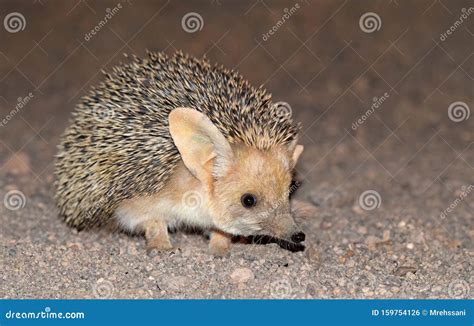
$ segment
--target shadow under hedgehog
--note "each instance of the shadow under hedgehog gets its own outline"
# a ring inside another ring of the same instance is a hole
[[[294,124],[289,113],[271,103],[271,95],[262,88],[254,88],[236,72],[212,65],[207,60],[194,58],[179,52],[170,58],[162,53],[149,52],[147,58],[133,57],[132,62],[115,67],[112,73],[105,73],[105,80],[81,99],[74,112],[71,123],[62,136],[55,164],[57,206],[67,224],[80,230],[103,225],[114,219],[125,230],[145,233],[148,249],[168,250],[172,248],[167,229],[190,225],[211,231],[210,250],[217,255],[224,255],[230,248],[232,235],[250,236],[265,235],[285,240],[291,243],[302,243],[306,237],[296,224],[290,212],[289,191],[295,165],[304,147],[297,144],[298,125]]]

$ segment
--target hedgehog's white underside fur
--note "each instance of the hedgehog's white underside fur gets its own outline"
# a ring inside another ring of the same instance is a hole
[[[125,199],[157,193],[164,185],[180,160],[180,155],[171,138],[168,126],[168,116],[170,111],[178,107],[189,107],[205,113],[230,143],[241,143],[263,150],[289,142],[295,138],[298,131],[290,116],[279,114],[271,102],[271,96],[263,88],[255,89],[237,73],[209,64],[206,60],[193,58],[179,52],[172,57],[159,53],[149,53],[148,58],[142,59],[134,57],[131,63],[119,65],[110,74],[105,72],[106,80],[83,97],[75,109],[71,123],[63,135],[60,143],[55,166],[57,194],[56,199],[61,214],[69,225],[82,229],[106,223],[119,203]]]

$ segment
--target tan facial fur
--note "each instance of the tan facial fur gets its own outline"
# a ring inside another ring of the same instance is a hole
[[[288,195],[291,180],[290,159],[285,149],[281,148],[263,151],[245,146],[233,145],[234,161],[230,163],[230,167],[226,174],[214,181],[211,210],[214,217],[214,222],[220,229],[233,234],[246,235],[265,234],[282,238],[287,238],[298,230],[290,214]],[[255,206],[250,208],[244,207],[241,202],[241,197],[246,193],[255,195],[257,202]]]
[[[195,110],[184,108],[172,110],[169,118],[171,135],[182,157],[182,162],[177,167],[164,189],[154,196],[132,199],[122,203],[116,212],[116,216],[121,225],[130,230],[142,228],[146,231],[149,220],[160,219],[167,226],[183,225],[188,226],[196,226],[217,231],[211,239],[211,251],[214,243],[220,246],[215,252],[220,252],[229,245],[222,232],[234,235],[268,235],[288,240],[299,230],[290,214],[289,197],[292,170],[303,149],[302,145],[297,145],[295,141],[288,145],[281,145],[265,151],[239,144],[229,144],[225,138],[206,116]],[[241,200],[244,194],[253,194],[257,203],[251,207],[244,207]],[[190,207],[188,200],[190,195],[194,196],[197,204]],[[151,223],[155,228],[158,223]],[[153,233],[162,234],[161,230]]]

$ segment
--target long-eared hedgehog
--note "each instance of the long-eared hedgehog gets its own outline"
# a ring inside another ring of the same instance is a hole
[[[290,213],[288,195],[294,166],[304,147],[296,143],[299,125],[294,124],[290,114],[272,103],[270,94],[262,88],[254,88],[236,72],[212,65],[206,59],[197,59],[179,52],[170,57],[162,53],[148,52],[148,57],[143,59],[134,56],[132,62],[115,67],[111,73],[104,72],[105,80],[81,99],[74,112],[71,123],[62,136],[55,164],[57,206],[67,224],[78,229],[100,226],[114,219],[126,230],[144,232],[148,248],[168,249],[172,247],[166,230],[180,225],[200,227],[211,231],[211,251],[217,254],[225,253],[229,248],[231,235],[267,235],[296,243],[304,242],[304,235],[296,225]]]

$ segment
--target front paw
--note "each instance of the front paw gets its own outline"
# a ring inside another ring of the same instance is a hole
[[[172,250],[173,248],[172,244],[168,241],[167,241],[160,239],[155,239],[155,240],[147,242],[146,249],[147,255],[151,256],[155,256],[158,253],[162,252],[166,252]]]
[[[231,246],[231,236],[227,234],[220,232],[213,231],[211,234],[209,245],[209,249],[210,253],[216,256],[224,256],[228,254],[230,250]]]
[[[222,245],[214,244],[210,243],[209,248],[210,253],[215,256],[219,256],[220,257],[228,255],[230,251],[230,244],[228,245]]]

